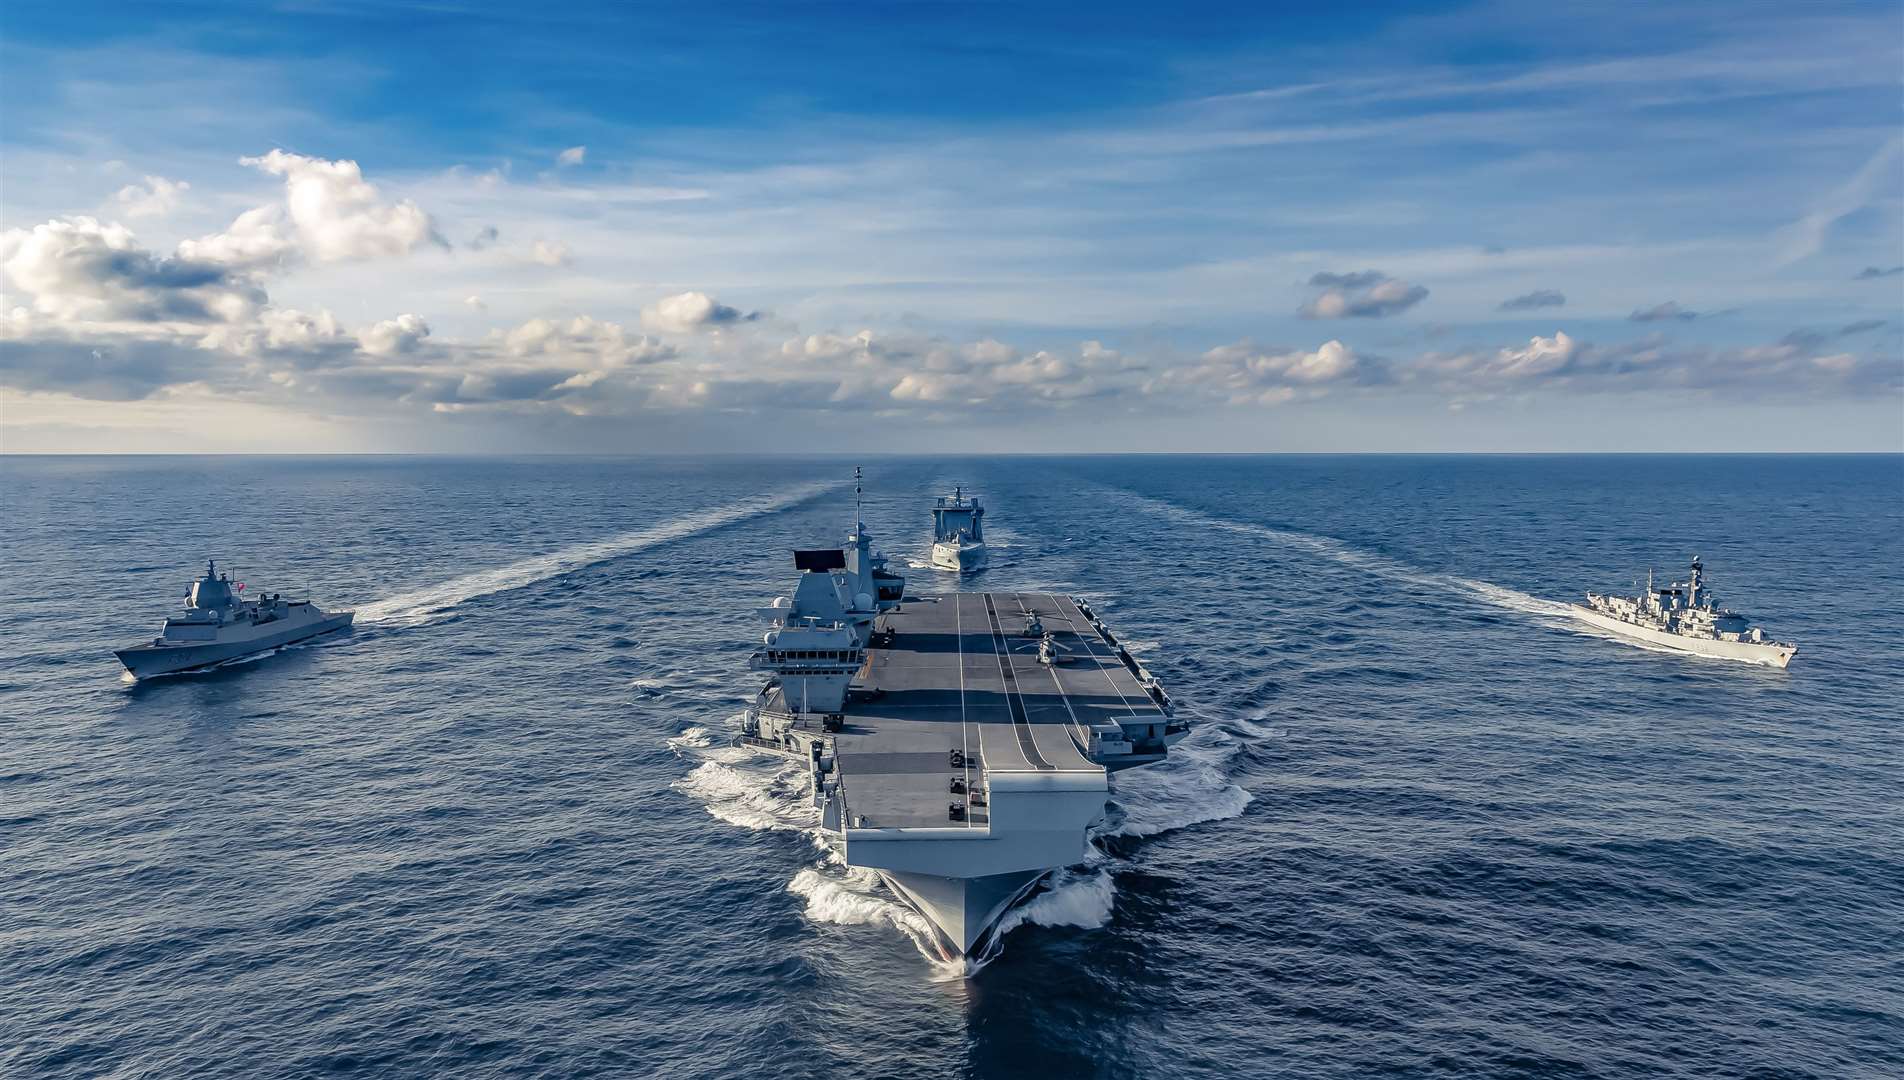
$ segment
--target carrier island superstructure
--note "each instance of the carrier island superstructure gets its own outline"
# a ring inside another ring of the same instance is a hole
[[[1189,728],[1173,717],[1168,695],[1081,599],[1042,591],[906,595],[904,578],[888,569],[857,517],[843,548],[795,551],[798,587],[758,612],[769,626],[750,666],[773,674],[743,720],[742,745],[788,754],[806,764],[824,829],[840,837],[847,864],[875,870],[888,888],[931,922],[939,951],[950,960],[985,954],[1002,915],[1054,870],[1085,859],[1088,828],[1105,814],[1109,772],[1162,760]]]

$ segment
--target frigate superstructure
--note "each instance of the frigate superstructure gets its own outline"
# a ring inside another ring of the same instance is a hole
[[[1646,593],[1638,597],[1616,597],[1587,592],[1587,604],[1572,604],[1572,614],[1591,625],[1658,646],[1706,656],[1752,662],[1785,668],[1798,647],[1768,638],[1762,629],[1749,626],[1746,617],[1721,607],[1705,583],[1703,562],[1695,555],[1688,580],[1656,588],[1649,571]]]
[[[793,594],[757,611],[769,626],[750,666],[772,674],[743,719],[742,745],[789,755],[805,763],[823,828],[838,838],[846,864],[874,870],[891,891],[930,921],[938,950],[949,960],[979,956],[991,948],[1001,916],[1053,871],[1087,858],[1087,830],[1105,814],[1109,772],[1160,761],[1190,728],[1174,717],[1168,695],[1082,599],[1049,591],[907,595],[904,578],[889,569],[857,516],[842,548],[795,551],[800,578]]]
[[[983,534],[984,508],[977,497],[965,498],[961,488],[956,488],[952,497],[938,496],[932,509],[934,524],[934,538],[930,561],[934,568],[962,573],[981,569],[986,565],[988,554]]]
[[[325,612],[309,601],[286,601],[281,594],[267,594],[255,600],[240,599],[245,584],[232,582],[228,573],[218,572],[214,561],[208,560],[206,574],[194,581],[186,598],[185,612],[165,619],[160,635],[147,643],[114,652],[132,676],[139,678],[198,669],[269,650],[349,627],[355,612]]]

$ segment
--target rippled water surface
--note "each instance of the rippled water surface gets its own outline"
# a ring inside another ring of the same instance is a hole
[[[934,966],[915,945],[918,923],[818,838],[795,774],[726,743],[749,696],[753,607],[793,585],[788,548],[835,542],[850,518],[850,461],[137,458],[0,458],[0,1075],[30,1077],[572,1076],[777,1077],[1904,1076],[1904,458],[1269,458],[870,460],[866,522],[900,565],[924,560],[930,496],[957,483],[988,497],[995,564],[965,587],[1063,589],[1091,598],[1199,726],[1166,765],[1119,775],[1093,857],[1014,915],[1000,956],[968,979]],[[221,556],[247,584],[360,611],[351,634],[202,674],[129,684],[108,650],[148,637],[206,555]],[[1801,649],[1787,672],[1647,651],[1577,630],[1558,602],[1680,565],[1703,554],[1719,595]],[[915,590],[958,584],[915,564]]]

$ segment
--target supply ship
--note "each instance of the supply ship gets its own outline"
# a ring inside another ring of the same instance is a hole
[[[934,522],[934,538],[930,561],[934,568],[962,573],[983,569],[989,559],[983,533],[984,508],[977,497],[965,498],[961,488],[955,488],[954,496],[937,498],[932,510]]]

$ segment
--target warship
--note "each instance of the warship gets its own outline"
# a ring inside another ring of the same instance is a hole
[[[1000,918],[1054,871],[1087,858],[1087,830],[1105,814],[1109,772],[1161,761],[1190,728],[1173,717],[1169,696],[1081,598],[1046,592],[986,592],[907,595],[904,578],[887,567],[858,515],[842,547],[793,552],[799,578],[793,594],[757,611],[769,627],[749,666],[772,674],[744,715],[738,745],[788,755],[804,764],[823,829],[838,839],[845,863],[873,870],[893,894],[928,920],[938,952],[948,961],[983,959],[995,945]]]
[[[940,495],[932,508],[934,523],[934,539],[930,562],[936,568],[961,573],[982,569],[988,562],[982,522],[984,510],[977,497],[963,498],[962,488],[955,488],[955,494],[949,498]]]
[[[1739,660],[1786,668],[1796,651],[1797,646],[1769,639],[1761,628],[1749,627],[1746,617],[1722,608],[1705,583],[1703,563],[1696,555],[1692,562],[1688,581],[1655,588],[1650,571],[1645,594],[1636,598],[1605,596],[1588,591],[1586,604],[1572,604],[1572,614],[1590,625],[1650,644],[1711,657]]]
[[[190,671],[266,651],[350,627],[355,612],[324,612],[309,601],[287,601],[279,594],[248,601],[239,599],[245,584],[232,582],[228,573],[219,573],[213,560],[208,560],[206,573],[192,584],[183,614],[166,618],[159,636],[148,643],[115,651],[115,655],[135,678]]]

